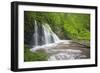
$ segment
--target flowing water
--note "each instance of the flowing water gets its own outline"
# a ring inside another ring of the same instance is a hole
[[[34,44],[32,50],[34,51],[38,49],[39,48],[44,46],[44,47],[52,45],[60,40],[58,36],[53,32],[49,25],[50,24],[44,23],[46,24],[42,24],[41,29],[42,27],[42,33],[41,33],[42,35],[43,36],[39,36],[39,32],[41,32],[41,31],[39,28],[39,24],[38,26],[36,19],[35,22],[34,28],[34,32],[33,36],[34,34],[33,40],[34,38]],[[42,41],[41,43],[45,43],[43,45],[39,45],[40,41]],[[41,39],[42,40],[40,40],[40,39]]]
[[[50,44],[51,40],[52,38],[54,42],[52,43],[54,43],[60,40],[58,36],[54,33],[48,24],[44,24],[43,27],[44,34],[45,40],[45,44]]]
[[[34,32],[35,30],[34,36],[35,42],[35,46],[38,46],[38,31],[37,33],[38,29],[37,22],[35,20],[35,25],[34,30],[35,28]]]

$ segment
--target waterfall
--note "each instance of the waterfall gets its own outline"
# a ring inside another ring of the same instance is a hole
[[[35,46],[38,46],[38,28],[36,20],[35,21],[34,29],[35,33],[34,34]]]
[[[39,25],[35,19],[34,26],[34,32],[33,36],[34,34],[33,40],[34,38],[34,42],[32,50],[35,50],[37,48],[35,47],[40,47],[44,45],[49,45],[53,43],[55,43],[60,40],[58,36],[54,33],[49,25],[50,24],[44,23],[46,24],[41,24]],[[43,45],[40,45],[41,44]]]
[[[52,41],[53,38],[53,43],[57,42],[58,40],[59,42],[59,37],[54,33],[48,24],[44,24],[43,26],[42,24],[44,33],[45,40],[45,44],[50,44]]]

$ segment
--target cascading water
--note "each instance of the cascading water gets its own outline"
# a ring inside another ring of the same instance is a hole
[[[32,49],[33,51],[37,50],[37,48],[43,47],[43,46],[51,45],[52,43],[55,43],[60,40],[59,37],[52,30],[50,27],[49,24],[47,24],[46,23],[41,25],[41,28],[42,30],[39,29],[39,26],[36,20],[35,20],[35,24],[34,24],[34,34],[33,35],[35,36],[33,38],[34,38],[34,44]],[[39,36],[40,34],[39,32],[41,32],[42,36]],[[40,41],[43,45],[39,45]],[[42,32],[41,31],[42,31]],[[41,40],[40,40],[41,39]],[[42,41],[42,42],[41,41]],[[44,43],[44,44],[43,44]]]
[[[35,33],[34,34],[35,46],[38,46],[38,28],[36,20],[35,23],[35,28],[34,26],[35,31],[34,29]]]
[[[58,36],[54,33],[48,24],[44,24],[43,27],[44,34],[45,40],[45,44],[50,44],[52,41],[51,42],[52,38],[54,43],[60,40]]]

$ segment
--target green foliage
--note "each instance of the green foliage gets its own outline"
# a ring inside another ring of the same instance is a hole
[[[67,32],[68,36],[72,39],[85,40],[90,40],[90,15],[88,14],[69,14],[66,16],[66,20],[64,24],[65,32]]]
[[[29,61],[27,62],[32,61],[44,61],[48,59],[48,54],[43,51],[40,51],[32,52],[28,49],[30,48],[24,48],[24,60],[25,62]]]

